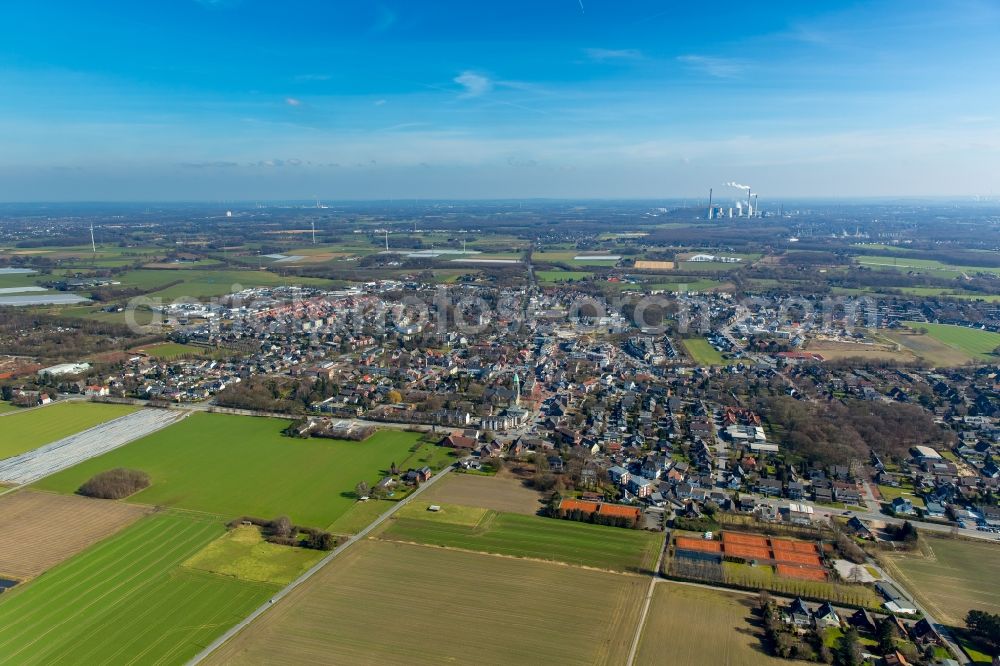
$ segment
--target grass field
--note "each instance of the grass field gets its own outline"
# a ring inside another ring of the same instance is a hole
[[[638,284],[626,284],[621,286],[621,291],[637,291],[692,292],[702,292],[729,286],[729,284],[721,280],[715,280],[707,278],[676,278],[671,281],[654,281]]]
[[[428,664],[455,663],[502,664],[625,664],[648,581],[643,578],[598,572],[540,562],[527,562],[405,544],[366,541],[351,549],[208,658],[210,664],[261,663]]]
[[[133,412],[139,408],[133,406],[91,403],[87,402],[64,402],[4,417],[1,425],[0,442],[0,459],[14,456]]]
[[[979,272],[995,274],[1000,274],[1000,269],[992,267],[983,267],[954,265],[935,260],[918,259],[902,256],[856,256],[859,265],[883,269],[893,269],[927,273],[935,275],[943,274],[945,276],[965,273],[970,275]]]
[[[579,260],[574,257],[583,256],[596,256],[604,253],[596,251],[592,252],[585,251],[569,250],[564,251],[535,252],[532,256],[533,262],[538,263],[551,263],[564,264],[576,267],[593,267],[597,266],[606,267],[612,267],[617,264],[617,260],[610,259]],[[608,254],[614,255],[614,252]]]
[[[381,539],[421,543],[519,557],[557,561],[603,569],[623,571],[646,571],[653,567],[663,539],[662,535],[643,531],[601,526],[555,519],[489,511],[475,526],[451,523],[431,517],[393,517],[388,526],[380,535]],[[445,512],[450,508],[443,505]]]
[[[9,402],[0,401],[0,414],[15,412],[19,410],[19,408],[10,404]]]
[[[37,579],[0,597],[0,663],[35,664],[72,663],[183,663],[211,639],[248,614],[278,588],[184,569],[180,564],[224,532],[221,524],[183,515],[164,513],[143,519],[117,535],[102,542]]]
[[[136,270],[125,273],[120,279],[123,286],[151,289],[182,279],[182,283],[154,291],[148,296],[168,301],[185,297],[199,299],[225,295],[233,292],[236,287],[240,288],[283,285],[326,286],[332,284],[330,281],[316,278],[284,277],[268,271],[252,270],[208,270],[191,269],[183,271],[169,270]]]
[[[421,500],[430,503],[441,503],[476,506],[497,511],[535,515],[542,507],[542,494],[524,486],[520,480],[506,476],[484,476],[465,474],[451,474],[423,493]]]
[[[230,517],[248,514],[266,518],[286,514],[296,523],[321,528],[331,524],[355,504],[353,489],[361,479],[373,485],[394,461],[403,466],[420,434],[384,429],[363,442],[283,437],[280,431],[288,425],[286,420],[199,413],[159,432],[40,481],[39,487],[65,493],[74,492],[82,483],[100,471],[122,466],[147,472],[152,480],[150,487],[130,497],[127,501],[197,510]]]
[[[704,338],[686,338],[681,341],[685,348],[698,365],[703,366],[724,365],[725,361],[720,353]]]
[[[146,512],[145,508],[111,501],[22,490],[0,497],[0,525],[5,526],[0,532],[0,578],[10,578],[22,581],[35,577],[93,544],[117,532],[141,517]]]
[[[641,638],[636,660],[637,664],[711,664],[715,666],[778,666],[792,662],[770,656],[763,651],[761,640],[762,631],[753,629],[748,622],[756,599],[752,596],[747,596],[663,582],[656,586]]]
[[[952,626],[963,626],[966,613],[972,608],[1000,614],[1000,545],[955,539],[927,538],[926,542],[932,554],[929,558],[921,553],[892,555],[886,558],[891,575],[896,578],[939,620]]]
[[[343,514],[327,527],[327,530],[334,534],[349,535],[355,534],[365,528],[379,516],[391,508],[396,502],[389,500],[383,500],[371,499],[365,502],[356,502]]]
[[[1000,346],[1000,333],[952,325],[912,322],[903,322],[908,326],[914,329],[925,328],[928,336],[977,360],[984,361],[996,361],[1000,359],[993,351]]]
[[[207,352],[205,348],[189,345],[169,342],[149,346],[134,350],[143,352],[157,359],[171,360],[186,356],[196,356],[203,355]]]
[[[895,330],[880,332],[880,336],[910,352],[937,367],[950,367],[964,365],[973,360],[968,354],[956,348],[945,344],[931,336],[918,334],[907,329],[899,329]]]
[[[287,585],[325,556],[323,551],[273,544],[264,540],[257,526],[240,526],[228,532],[208,545],[184,563],[184,567],[232,577],[240,580]]]
[[[555,284],[563,282],[583,280],[590,277],[592,273],[584,271],[539,270],[535,271],[535,275],[539,282],[543,284]]]

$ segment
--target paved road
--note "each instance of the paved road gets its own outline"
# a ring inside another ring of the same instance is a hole
[[[633,666],[652,599],[657,581],[660,577],[660,571],[664,554],[669,543],[670,535],[670,531],[666,530],[665,539],[652,573],[650,582],[644,602],[643,608],[639,619],[627,662],[627,666]]]
[[[920,530],[950,535],[954,533],[969,538],[994,542],[1000,540],[1000,535],[988,532],[981,532],[975,529],[957,528],[951,525],[921,521],[915,517],[905,519],[892,517],[877,511],[851,511],[850,515],[866,521],[880,521],[890,524],[901,524],[907,521],[911,523]],[[807,500],[799,501],[799,503],[814,507],[816,520],[824,520],[834,516],[844,516],[845,510],[834,509],[815,504]],[[786,506],[790,500],[777,498],[765,498],[756,496],[756,503],[777,507]]]
[[[192,665],[200,663],[213,652],[251,623],[270,608],[318,572],[325,566],[353,545],[365,538],[376,528],[388,519],[397,511],[421,494],[425,489],[438,481],[450,472],[453,468],[447,467],[418,488],[410,495],[397,503],[368,526],[357,534],[351,537],[343,544],[336,548],[302,575],[277,593],[270,599],[255,610],[246,618],[219,637],[191,659],[188,663]]]

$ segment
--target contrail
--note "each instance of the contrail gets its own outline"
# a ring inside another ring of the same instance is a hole
[[[585,13],[584,5],[583,4],[582,0],[579,0],[580,10],[581,8],[581,13]]]

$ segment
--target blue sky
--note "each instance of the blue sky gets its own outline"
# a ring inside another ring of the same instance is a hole
[[[302,198],[657,197],[696,196],[731,179],[747,183],[766,196],[995,195],[1000,171],[999,4],[990,1],[788,2],[781,0],[701,3],[577,0],[318,2],[299,0],[182,0],[135,2],[47,0],[7,4],[0,22],[0,200],[208,200]]]

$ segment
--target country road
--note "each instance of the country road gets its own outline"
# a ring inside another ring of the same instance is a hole
[[[450,465],[419,487],[409,496],[401,500],[361,531],[333,550],[321,560],[298,578],[274,595],[266,602],[256,609],[247,617],[211,643],[189,661],[190,666],[201,662],[213,652],[249,625],[258,617],[310,578],[350,547],[363,539],[400,509],[409,503],[429,487],[448,474],[453,469]]]
[[[660,550],[659,555],[651,575],[651,579],[644,602],[642,611],[638,621],[636,630],[631,647],[627,663],[627,666],[633,666],[637,653],[641,638],[657,583],[660,578],[660,570],[662,565],[664,554],[669,546],[670,534],[670,530],[666,530],[664,542]]]

